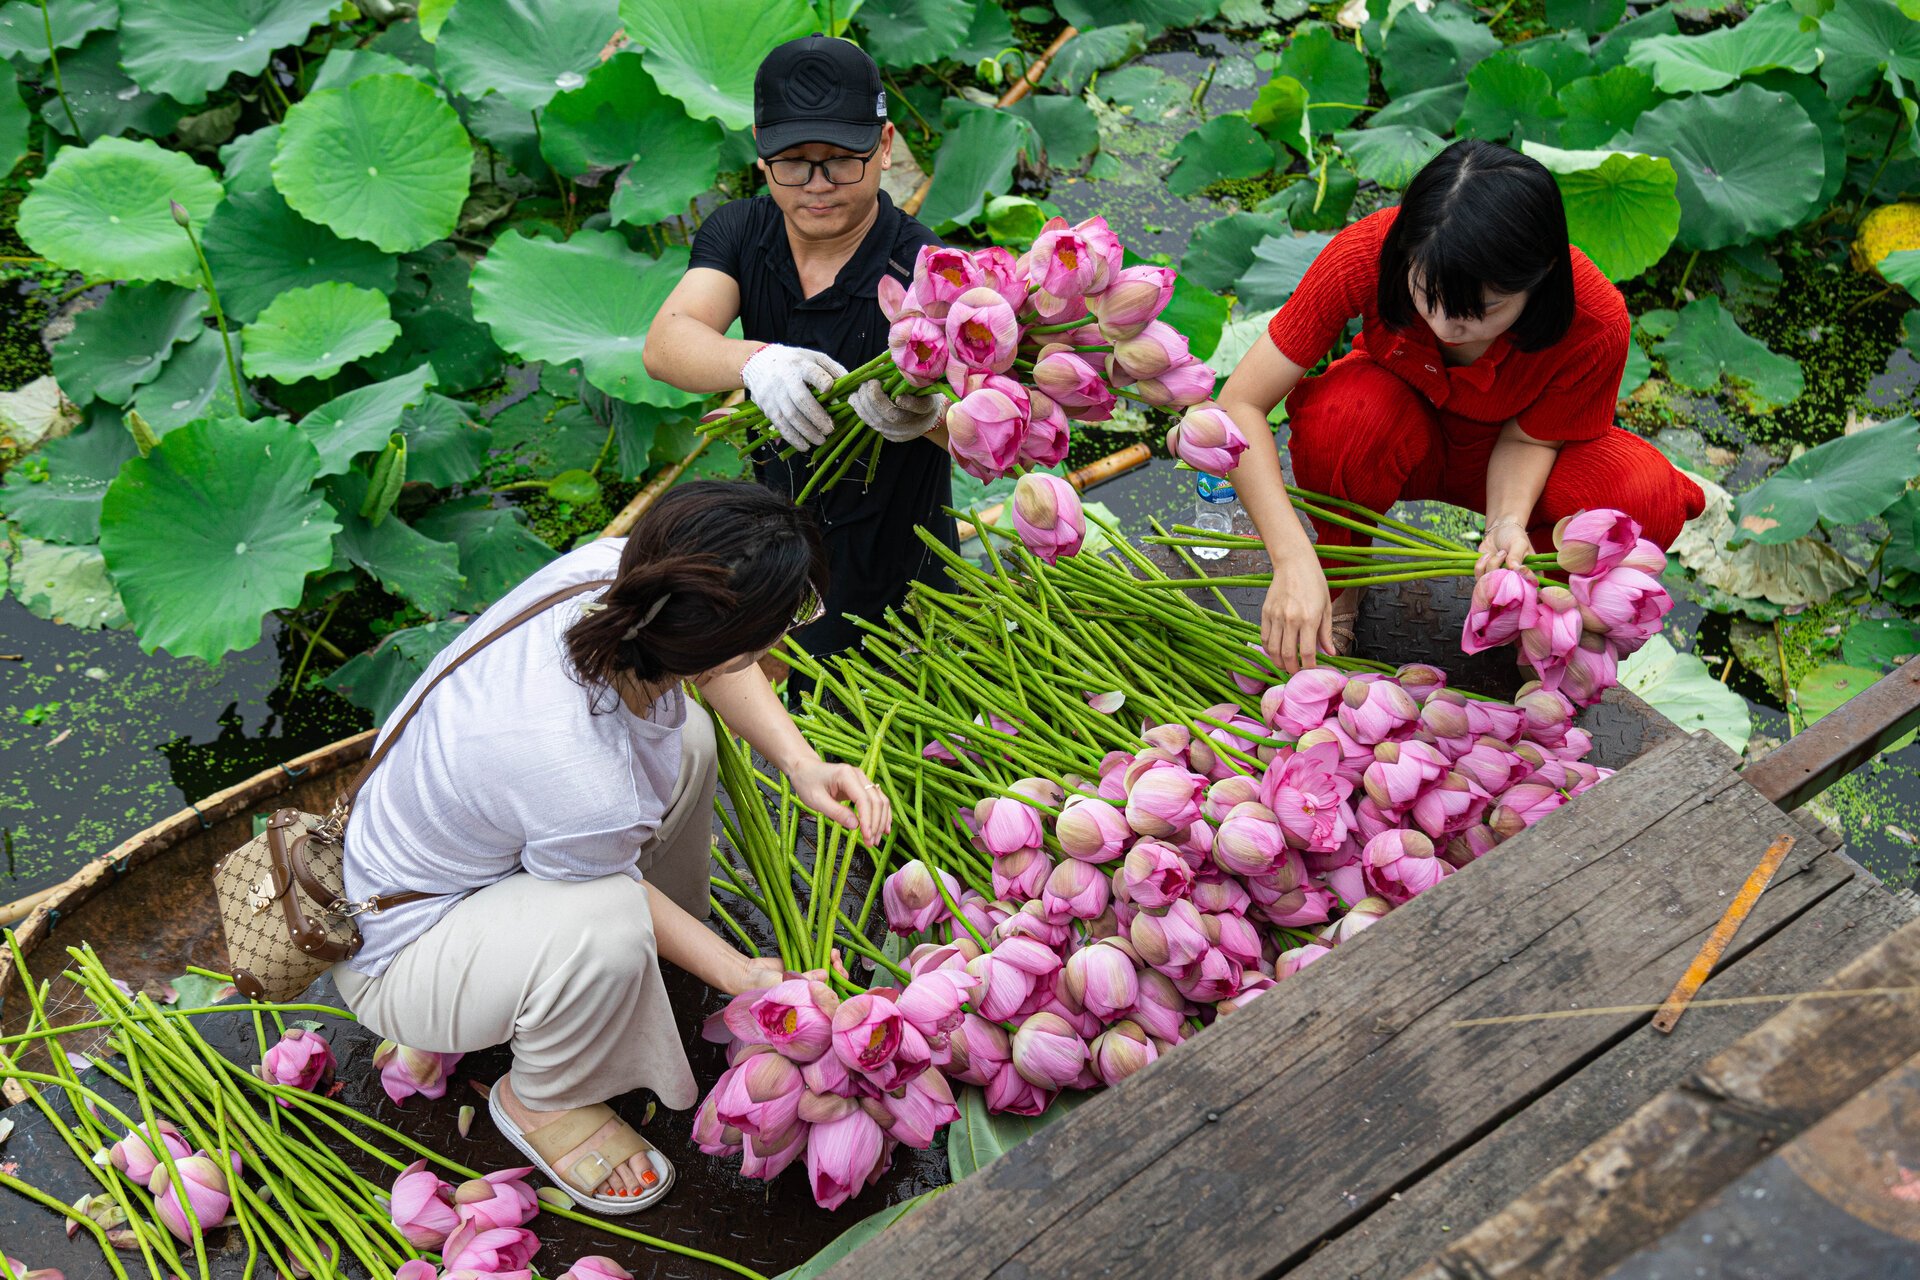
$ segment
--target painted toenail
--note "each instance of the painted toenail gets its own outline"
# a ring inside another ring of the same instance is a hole
[[[644,1186],[650,1187],[658,1181],[658,1174],[649,1168],[641,1173],[641,1181]]]

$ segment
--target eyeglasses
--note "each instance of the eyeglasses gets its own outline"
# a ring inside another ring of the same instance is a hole
[[[824,172],[829,183],[836,185],[852,185],[862,180],[868,163],[877,153],[878,147],[865,155],[831,157],[823,161],[811,161],[803,159],[777,159],[766,162],[768,173],[775,184],[792,187],[802,187],[811,183],[815,169]]]
[[[824,601],[815,588],[808,585],[793,614],[789,629],[799,629],[819,620],[824,617],[826,612]]]

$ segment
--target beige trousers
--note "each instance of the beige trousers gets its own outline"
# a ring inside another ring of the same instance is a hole
[[[641,884],[622,874],[581,882],[545,880],[520,872],[471,893],[373,978],[337,964],[331,972],[345,1002],[363,1024],[404,1046],[436,1052],[468,1052],[510,1042],[514,1093],[530,1108],[549,1111],[601,1102],[645,1086],[676,1111],[695,1105],[697,1090],[660,973],[648,898]],[[717,766],[713,724],[704,710],[689,701],[681,742],[682,766],[671,804],[655,836],[642,850],[638,866],[652,886],[700,919],[709,914],[709,858]]]

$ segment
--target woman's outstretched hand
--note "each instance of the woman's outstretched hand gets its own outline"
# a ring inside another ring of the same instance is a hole
[[[802,803],[845,829],[858,831],[867,844],[876,846],[891,828],[891,807],[888,798],[861,770],[851,765],[834,764],[817,759],[795,768],[789,775],[797,797]]]
[[[1524,527],[1512,517],[1503,517],[1490,523],[1479,547],[1480,554],[1475,566],[1476,579],[1497,568],[1519,569],[1524,565],[1526,558],[1535,552]]]
[[[1318,652],[1333,652],[1331,599],[1325,574],[1311,554],[1298,557],[1288,557],[1275,560],[1273,580],[1264,599],[1261,615],[1261,645],[1268,656],[1290,674],[1302,668],[1316,666]]]

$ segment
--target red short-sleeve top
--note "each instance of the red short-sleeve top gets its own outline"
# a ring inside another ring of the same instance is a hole
[[[1418,314],[1404,332],[1386,327],[1376,310],[1380,252],[1398,208],[1387,208],[1362,219],[1336,235],[1313,262],[1295,293],[1269,323],[1268,333],[1281,354],[1308,369],[1328,354],[1350,319],[1361,316],[1363,329],[1353,344],[1355,351],[1394,373],[1445,412],[1479,422],[1498,423],[1516,417],[1527,434],[1542,440],[1574,441],[1597,437],[1611,427],[1630,338],[1630,318],[1619,291],[1578,248],[1571,249],[1575,289],[1575,314],[1568,332],[1557,343],[1536,352],[1521,351],[1503,333],[1478,360],[1458,368],[1444,363],[1441,345]]]

